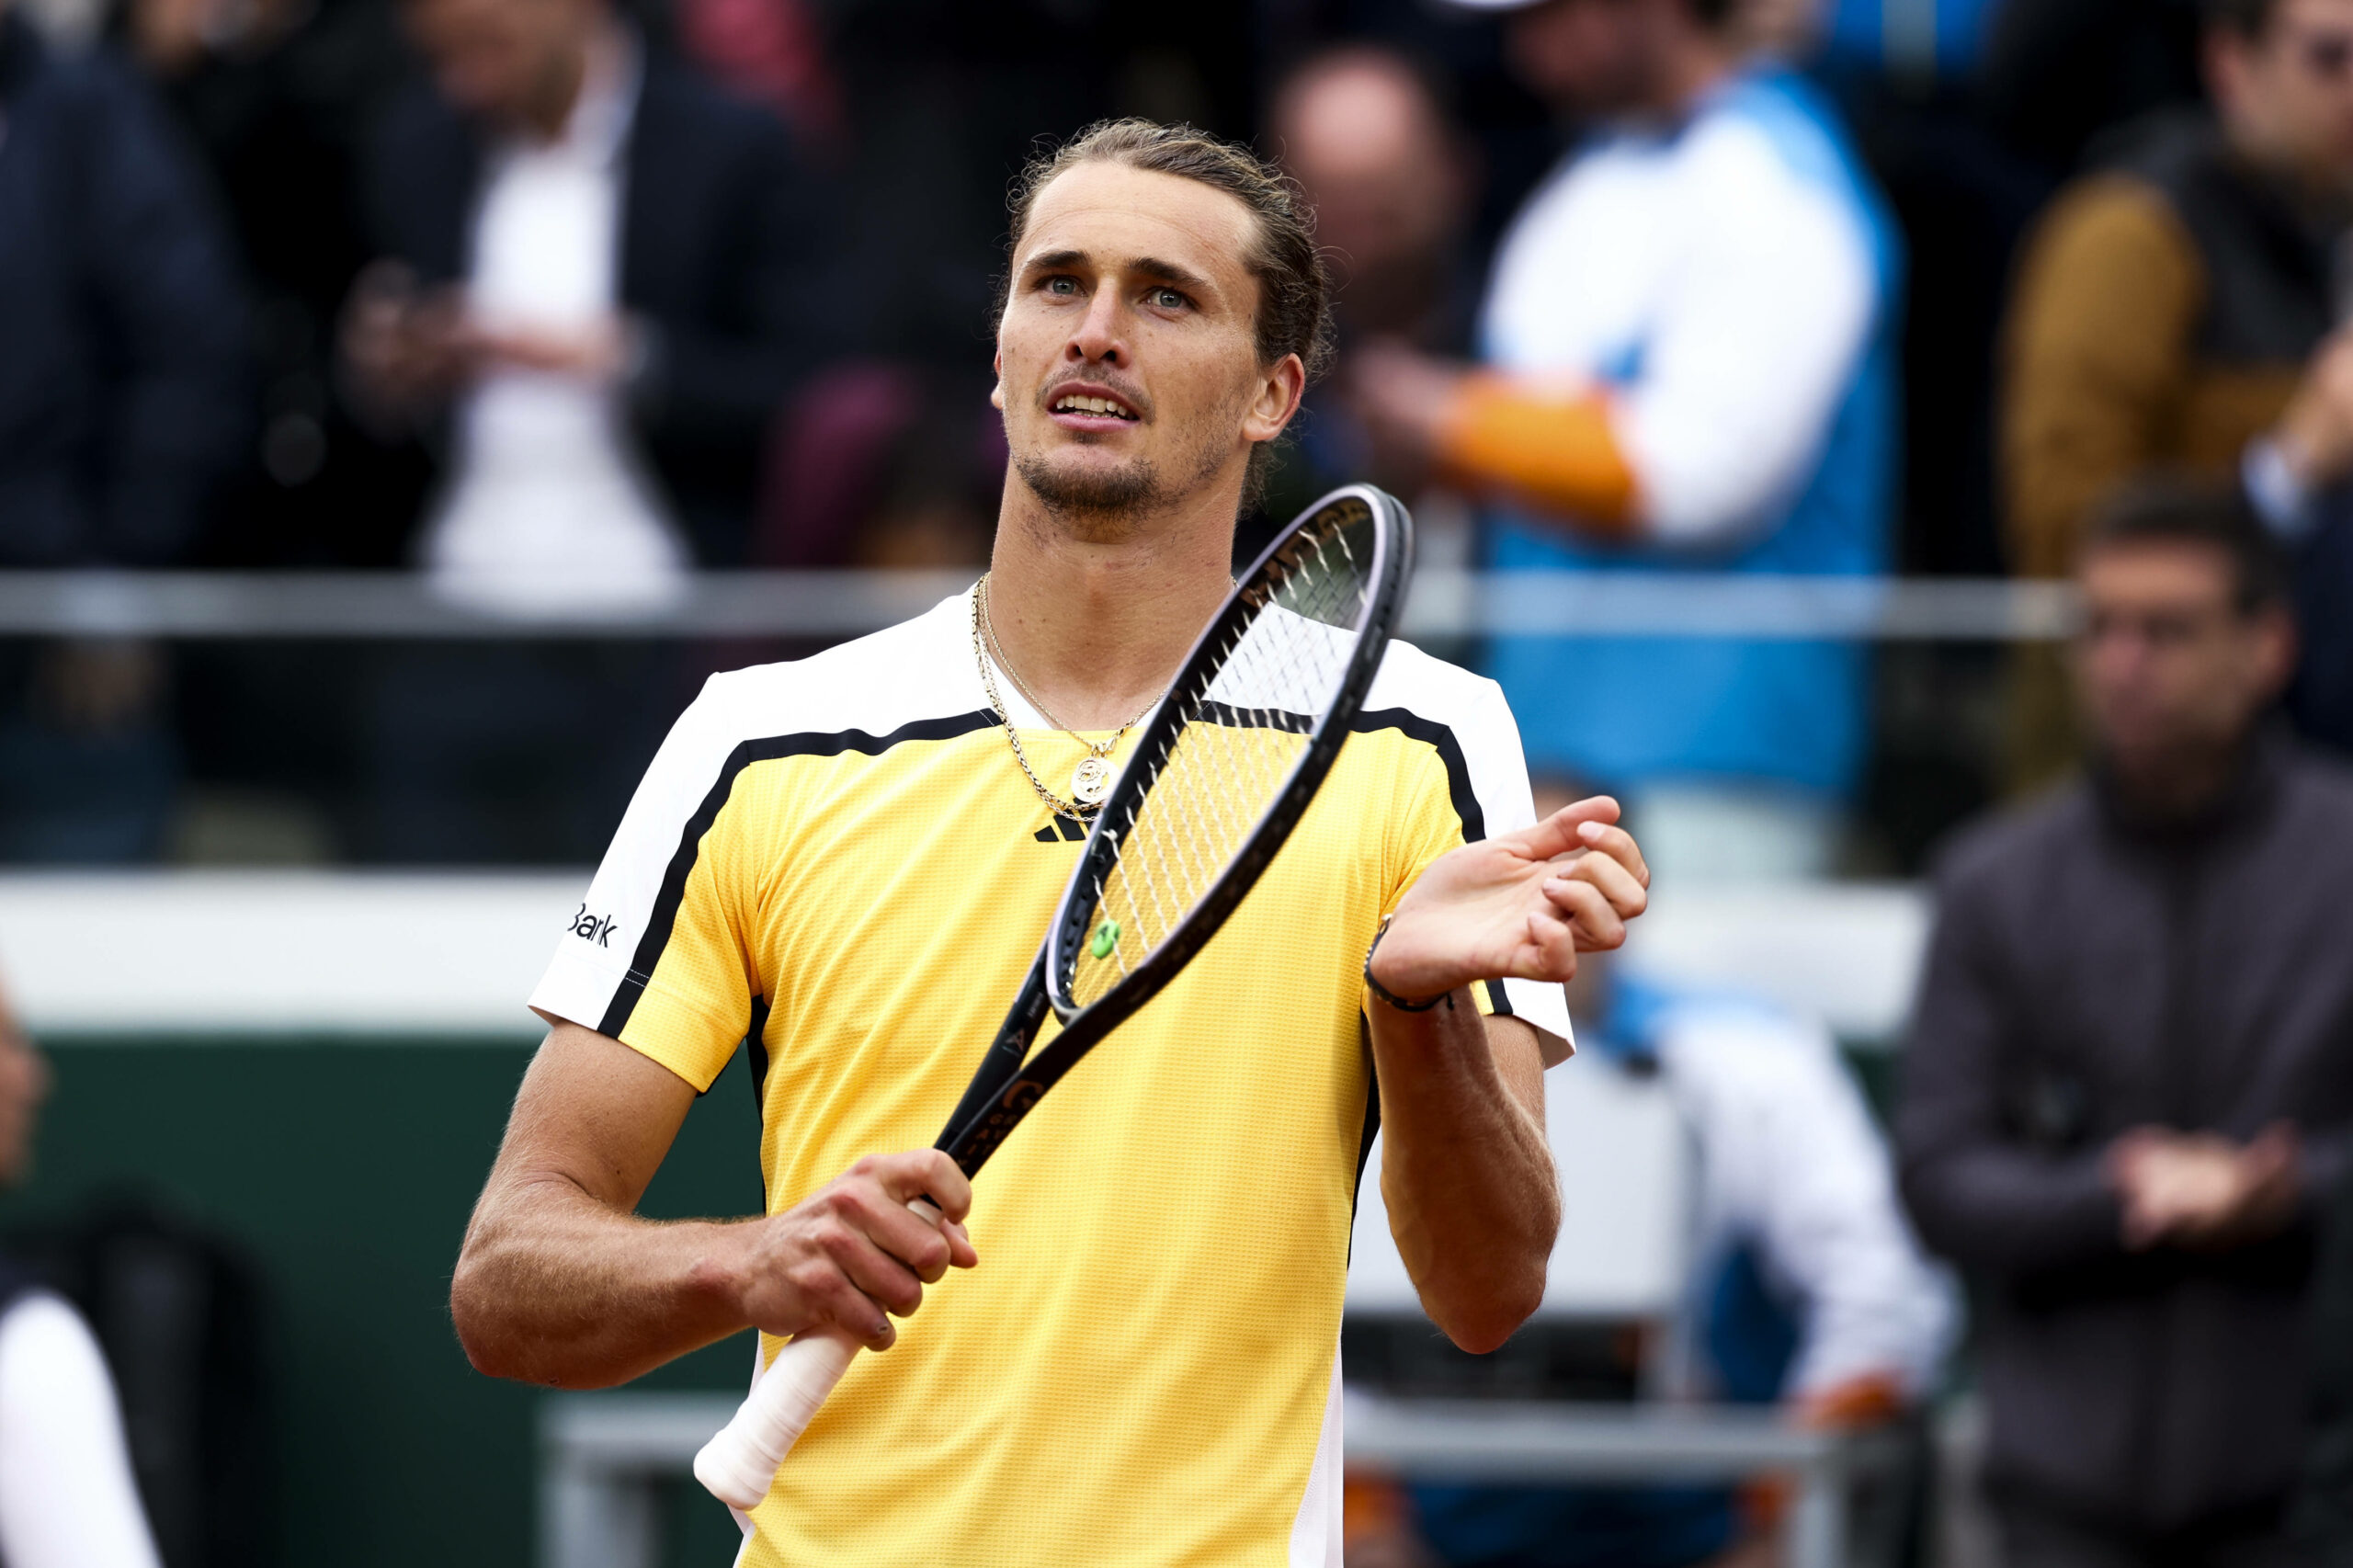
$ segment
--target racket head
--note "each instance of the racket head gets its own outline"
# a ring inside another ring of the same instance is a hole
[[[1043,960],[1049,1001],[1066,1026],[1091,1012],[1106,1014],[1105,1028],[1141,1006],[1207,943],[1259,879],[1331,769],[1375,676],[1402,602],[1413,558],[1411,518],[1402,503],[1370,484],[1351,484],[1317,500],[1265,549],[1202,632],[1105,801],[1049,930]]]

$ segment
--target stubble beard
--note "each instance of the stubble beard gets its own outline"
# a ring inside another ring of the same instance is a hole
[[[1012,460],[1016,473],[1046,508],[1081,538],[1106,543],[1131,536],[1143,522],[1212,480],[1223,465],[1223,454],[1207,447],[1195,456],[1194,471],[1180,492],[1165,484],[1158,466],[1142,456],[1110,470],[1065,471],[1037,451],[1016,453]]]
[[[1086,539],[1109,540],[1126,536],[1139,519],[1161,508],[1167,497],[1157,467],[1141,457],[1111,470],[1074,472],[1061,469],[1041,455],[1030,451],[1015,456],[1017,474],[1046,508]]]

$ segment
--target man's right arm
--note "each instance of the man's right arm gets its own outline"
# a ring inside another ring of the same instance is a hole
[[[478,1370],[551,1386],[594,1388],[625,1381],[680,1355],[751,1326],[782,1336],[835,1323],[880,1350],[896,1339],[891,1318],[915,1311],[925,1284],[977,1261],[961,1223],[971,1205],[970,1184],[945,1155],[929,1149],[868,1158],[806,1200],[778,1215],[728,1221],[653,1221],[633,1212],[696,1096],[692,1085],[628,1046],[574,1023],[558,1021],[525,1075],[498,1158],[469,1226],[451,1289],[451,1313],[460,1340]],[[944,1216],[935,1226],[908,1206],[926,1197]]]

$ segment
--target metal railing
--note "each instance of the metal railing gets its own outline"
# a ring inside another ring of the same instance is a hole
[[[699,573],[666,603],[625,611],[499,616],[455,601],[419,575],[399,573],[71,572],[0,572],[0,636],[229,639],[473,640],[784,637],[834,639],[861,634],[915,616],[970,585],[972,572],[824,571]],[[1561,572],[1483,573],[1433,568],[1416,575],[1403,623],[1406,636],[1431,639],[1499,635],[1581,635],[1968,642],[2056,641],[2073,634],[2079,612],[2071,585],[2044,581]]]
[[[1910,1452],[1898,1432],[1837,1434],[1800,1428],[1768,1411],[1720,1407],[1662,1409],[1605,1405],[1372,1400],[1348,1398],[1343,1443],[1348,1462],[1399,1475],[1522,1484],[1658,1482],[1732,1482],[1759,1475],[1788,1475],[1795,1494],[1779,1528],[1786,1568],[1851,1568],[1855,1555],[1848,1525],[1855,1483],[1904,1464]],[[659,1484],[688,1473],[696,1450],[734,1413],[736,1395],[609,1392],[551,1395],[540,1404],[540,1568],[659,1568]]]

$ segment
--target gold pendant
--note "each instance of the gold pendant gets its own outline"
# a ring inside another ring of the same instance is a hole
[[[1107,762],[1101,757],[1090,755],[1078,763],[1072,777],[1073,796],[1079,803],[1091,806],[1099,804],[1108,793],[1111,779],[1111,771]]]

